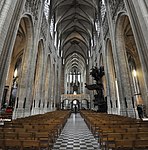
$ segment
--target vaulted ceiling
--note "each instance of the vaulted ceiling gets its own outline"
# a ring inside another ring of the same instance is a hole
[[[95,33],[95,22],[97,18],[98,10],[98,6],[99,0],[53,0],[52,3],[52,8],[54,16],[54,21],[56,25],[56,30],[58,34],[58,35],[57,39],[61,41],[60,48],[60,53],[62,53],[62,57],[66,60],[65,61],[69,60],[68,58],[72,56],[72,54],[76,54],[82,56],[76,58],[83,58],[86,64],[86,62],[89,56],[89,52],[91,48],[91,41],[93,38],[93,33]],[[75,58],[74,61],[76,60]]]

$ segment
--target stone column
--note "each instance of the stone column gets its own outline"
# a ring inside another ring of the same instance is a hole
[[[10,60],[13,50],[13,46],[15,41],[15,37],[16,37],[19,20],[20,15],[22,11],[22,8],[24,5],[25,0],[22,0],[21,2],[18,0],[11,1],[7,0],[2,0],[0,3],[0,40],[0,104],[1,106],[2,95],[3,97],[3,92],[5,85],[7,74],[9,67],[9,66],[11,59]]]
[[[118,25],[117,27],[117,23],[115,24],[116,21],[120,21],[119,20],[115,20],[116,17],[120,17],[118,16],[114,17],[114,20],[112,17],[112,12],[109,1],[106,0],[107,8],[107,15],[109,28],[111,40],[112,46],[113,57],[114,61],[117,80],[119,92],[120,104],[120,115],[126,116],[135,117],[135,113],[132,104],[132,99],[130,83],[130,79],[128,75],[128,67],[126,57],[125,55],[126,51],[124,42],[124,38],[121,32],[122,32],[122,28],[121,25]],[[125,14],[124,10],[123,11]]]
[[[80,94],[82,94],[82,81],[81,72],[80,75]]]
[[[36,18],[34,25],[34,26],[31,24],[32,22],[28,16],[28,18],[26,17],[28,20],[27,28],[28,28],[27,36],[28,43],[27,43],[25,51],[23,55],[24,59],[22,66],[22,72],[21,79],[19,87],[18,96],[19,94],[19,100],[18,107],[14,112],[13,118],[18,118],[27,116],[31,115],[30,106],[31,108],[32,100],[32,90],[34,82],[34,75],[36,65],[36,61],[38,49],[38,44],[40,33],[42,19],[43,11],[43,3],[39,3],[39,7],[38,10],[33,10],[38,12]],[[33,108],[34,114],[36,114],[40,113],[39,104],[40,102],[40,108],[42,105],[42,101],[40,97],[36,102],[35,104],[35,108]],[[23,107],[24,101],[24,99],[26,99],[25,108]],[[31,12],[32,14],[32,18],[34,18],[35,20],[34,13],[35,12]],[[37,30],[37,32],[33,32],[33,30]],[[40,88],[40,92],[42,92],[42,88]],[[34,7],[32,5],[28,7]],[[24,6],[23,11],[25,8]],[[28,2],[27,0],[26,3]],[[42,78],[41,80],[43,81]]]
[[[68,75],[68,94],[70,94],[70,72]]]
[[[147,54],[148,46],[148,1],[146,0],[140,1],[142,0],[124,0],[128,13],[129,14],[131,23],[136,44],[139,55],[140,60],[142,65],[142,69],[144,77],[145,87],[142,88],[144,89],[141,89],[143,100],[144,98],[144,103],[146,106],[147,112],[148,114],[148,100],[147,102],[148,96],[148,63],[147,58],[148,60],[148,52]]]

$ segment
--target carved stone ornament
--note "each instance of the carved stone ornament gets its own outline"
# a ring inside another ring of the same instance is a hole
[[[46,41],[47,33],[47,29],[48,25],[45,15],[43,13],[43,17],[41,27],[41,35],[40,36],[44,38]]]
[[[109,3],[111,11],[112,18],[114,19],[118,12],[121,11],[126,11],[125,4],[124,5],[124,0],[109,0]]]
[[[31,13],[34,17],[36,21],[38,18],[38,14],[40,3],[41,3],[40,0],[26,0],[25,7],[25,11]]]

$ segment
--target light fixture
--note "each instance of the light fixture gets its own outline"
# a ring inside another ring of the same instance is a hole
[[[77,103],[76,99],[75,101],[74,99],[73,104],[75,104],[76,106]]]
[[[133,71],[133,76],[136,77],[137,75],[137,73],[135,69]]]
[[[18,77],[17,76],[17,67],[14,72],[14,78]]]
[[[77,95],[76,91],[75,90],[73,94],[76,95]]]

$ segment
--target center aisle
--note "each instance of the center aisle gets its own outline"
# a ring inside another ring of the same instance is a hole
[[[53,150],[79,150],[77,149],[86,150],[99,150],[97,141],[93,136],[91,132],[89,130],[84,120],[79,113],[75,114],[72,113],[65,126],[61,134],[54,145]]]

